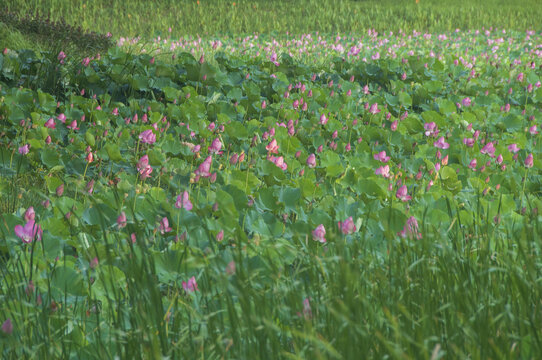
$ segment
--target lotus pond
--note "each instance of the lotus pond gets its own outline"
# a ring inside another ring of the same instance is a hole
[[[298,37],[194,38],[158,39],[142,48],[138,39],[120,39],[117,47],[100,56],[73,59],[62,52],[44,55],[6,48],[0,56],[0,354],[6,358],[360,358],[534,358],[542,352],[541,197],[542,33],[485,30],[447,33],[379,34],[372,30],[364,37],[309,34]]]

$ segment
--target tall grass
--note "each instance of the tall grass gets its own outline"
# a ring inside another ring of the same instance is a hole
[[[292,264],[285,267],[272,259],[273,245],[267,245],[264,250],[253,248],[247,251],[260,252],[259,259],[249,258],[238,248],[209,248],[207,253],[189,255],[187,250],[162,254],[162,262],[177,262],[182,269],[187,260],[205,264],[205,268],[198,274],[200,291],[187,296],[173,278],[169,287],[160,287],[156,279],[162,275],[151,250],[145,246],[132,245],[115,235],[94,240],[89,251],[99,242],[105,243],[109,252],[99,260],[105,264],[114,264],[127,275],[126,279],[114,279],[106,273],[111,267],[100,264],[95,271],[88,269],[79,275],[65,276],[67,267],[78,259],[68,256],[51,263],[33,263],[27,260],[34,251],[43,252],[44,243],[36,243],[12,260],[9,269],[3,259],[0,269],[4,284],[0,289],[6,317],[21,319],[15,325],[18,346],[0,341],[0,354],[5,358],[63,358],[71,354],[77,358],[158,358],[162,355],[174,358],[346,358],[363,357],[405,359],[469,358],[474,359],[536,358],[542,351],[540,324],[542,320],[540,273],[540,224],[536,223],[521,234],[509,233],[507,239],[495,238],[482,231],[476,239],[469,235],[477,227],[484,228],[483,224],[474,224],[461,231],[458,224],[450,229],[451,245],[431,232],[427,223],[421,241],[398,240],[388,243],[386,252],[375,251],[366,240],[351,244],[340,238],[330,242],[326,253],[312,244],[298,244]],[[67,291],[62,294],[51,290],[41,293],[26,290],[33,272],[50,271],[49,282],[65,285]],[[80,276],[96,279],[101,284],[89,288],[91,300],[95,288],[103,290],[108,302],[89,300],[77,295]],[[236,263],[236,275],[227,275],[223,252],[229,252]],[[303,310],[303,299],[309,299],[311,311]],[[149,234],[137,234],[140,240]]]
[[[166,34],[170,26],[174,35],[199,35],[262,33],[278,32],[303,33],[317,31],[327,33],[346,33],[365,32],[368,28],[380,31],[409,32],[413,30],[435,32],[462,29],[478,29],[491,26],[507,29],[541,29],[542,7],[537,0],[509,1],[496,0],[480,1],[455,0],[443,2],[435,0],[401,1],[351,1],[285,0],[263,1],[256,0],[218,1],[200,0],[180,1],[166,0],[154,2],[142,1],[114,2],[102,0],[87,1],[83,0],[75,1],[55,0],[51,1],[37,0],[23,1],[7,0],[3,2],[8,10],[24,14],[40,13],[57,20],[63,18],[69,23],[87,29],[104,32],[110,31],[116,36],[155,36],[161,33]]]

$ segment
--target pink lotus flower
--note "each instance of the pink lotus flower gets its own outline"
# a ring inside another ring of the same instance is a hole
[[[284,161],[284,159],[282,156],[278,157],[270,156],[269,159],[272,162],[278,167],[283,170],[285,170],[287,169],[287,165]]]
[[[79,128],[76,120],[74,120],[70,123],[70,125],[65,126],[69,129],[74,130],[79,130]]]
[[[412,199],[412,197],[407,194],[407,187],[406,185],[402,185],[397,191],[396,193],[396,197],[402,201],[404,202],[408,201]]]
[[[380,161],[384,163],[387,163],[390,159],[390,157],[388,156],[386,156],[386,151],[382,151],[374,155],[374,159]]]
[[[375,172],[376,175],[381,175],[386,178],[389,178],[390,176],[390,169],[389,165],[384,165],[386,166],[382,166],[376,169]]]
[[[87,183],[86,188],[86,190],[88,194],[92,194],[94,189],[94,185],[95,183],[94,179],[92,179]]]
[[[531,135],[536,135],[540,132],[537,131],[537,125],[534,125],[530,127],[529,130],[528,130]]]
[[[25,221],[28,221],[26,222],[33,220],[31,221],[35,220],[35,212],[33,207],[31,206],[25,211],[24,217]]]
[[[495,152],[496,150],[492,142],[488,142],[480,151],[482,154],[486,154],[493,158],[494,156],[495,158]]]
[[[503,156],[500,154],[499,154],[496,160],[496,163],[500,165],[501,163],[502,165],[503,160]]]
[[[168,232],[172,231],[172,229],[173,228],[169,227],[169,222],[166,216],[160,221],[159,229],[161,234],[164,234]]]
[[[396,120],[390,125],[390,129],[393,131],[396,131],[398,126],[398,121]]]
[[[475,139],[473,138],[465,138],[464,137],[463,142],[467,147],[473,147],[474,143],[475,143]]]
[[[472,102],[470,98],[468,97],[464,98],[462,101],[462,105],[466,107],[470,106]]]
[[[264,99],[261,104],[262,111],[264,109],[266,109],[267,105],[266,101]]]
[[[177,196],[175,204],[175,207],[179,209],[183,207],[188,211],[192,210],[193,206],[189,199],[189,193],[185,190],[183,193]]]
[[[351,216],[344,221],[345,222],[340,222],[338,223],[339,227],[343,234],[347,235],[350,234],[354,233],[357,230],[355,224],[354,224],[352,216]]]
[[[309,298],[305,298],[303,301],[303,314],[305,319],[308,320],[312,318],[312,312],[310,304]]]
[[[307,166],[310,168],[314,168],[316,165],[316,158],[314,153],[309,155],[306,161]]]
[[[216,236],[216,240],[219,242],[223,241],[224,237],[224,231],[222,230],[220,230],[218,234]]]
[[[210,171],[210,170],[212,163],[212,156],[208,156],[204,161],[195,171],[195,175],[203,177],[207,177],[206,178],[211,176]]]
[[[28,154],[29,152],[29,145],[27,144],[24,145],[18,148],[18,150],[19,154],[24,155]]]
[[[156,142],[156,136],[152,130],[150,129],[143,131],[139,136],[140,141],[143,143],[152,144]]]
[[[119,229],[120,229],[124,228],[127,224],[127,220],[125,212],[121,212],[117,219],[117,225]]]
[[[266,146],[266,150],[270,153],[272,153],[277,154],[278,152],[279,147],[277,143],[276,139],[274,139]]]
[[[325,237],[326,231],[323,224],[319,224],[313,232],[312,230],[312,235],[314,240],[319,242],[322,243],[326,243],[326,241]]]
[[[446,142],[445,141],[444,137],[440,137],[434,144],[434,146],[440,149],[447,149],[449,148],[449,144]]]
[[[378,108],[378,103],[375,103],[370,106],[369,113],[370,113],[374,115],[382,111],[379,109]]]
[[[138,170],[142,179],[145,179],[149,177],[152,172],[152,168],[149,164],[149,160],[148,155],[143,155],[138,162],[137,167]]]
[[[64,64],[64,59],[66,58],[66,54],[62,51],[60,51],[57,57],[57,58],[61,64]]]
[[[211,154],[218,153],[219,153],[222,147],[222,144],[219,138],[215,138],[212,142],[211,146],[208,149]]]
[[[83,62],[81,62],[83,66],[88,67],[89,63],[90,63],[90,59],[89,57],[85,57],[82,61]]]
[[[236,267],[235,260],[234,262],[233,260],[229,262],[226,268],[226,274],[230,275],[234,275],[236,271]]]
[[[524,163],[525,167],[530,168],[532,168],[534,163],[533,155],[531,152],[526,158]]]
[[[12,322],[10,318],[6,319],[8,320],[5,320],[1,327],[2,333],[3,331],[6,335],[10,335],[13,331],[13,326]]]
[[[24,227],[20,225],[16,225],[14,229],[16,235],[25,243],[31,243],[35,238],[39,241],[41,240],[42,230],[40,225],[36,225],[34,220],[29,220],[24,226]]]
[[[473,170],[476,171],[477,161],[478,160],[474,159],[469,163],[468,167]]]
[[[112,115],[117,116],[118,116],[119,113],[118,108],[114,108],[112,112]]]
[[[510,145],[509,144],[508,149],[509,151],[515,154],[516,153],[520,151],[520,148],[516,145],[518,144],[514,143]]]
[[[59,198],[60,197],[63,195],[64,189],[64,184],[59,185],[56,189],[56,194]]]
[[[66,121],[66,117],[64,113],[62,113],[58,115],[57,118],[60,121],[64,124]]]
[[[418,225],[417,220],[412,215],[407,221],[403,229],[399,234],[401,237],[406,238],[415,238],[420,239],[422,238],[422,234],[418,231]]]
[[[321,114],[319,123],[322,125],[326,125],[328,120],[325,114]]]
[[[186,293],[191,293],[199,290],[198,287],[196,280],[194,276],[193,276],[187,281],[189,282],[182,282],[182,286]]]
[[[54,129],[56,128],[56,124],[53,118],[49,118],[44,125],[47,128]]]

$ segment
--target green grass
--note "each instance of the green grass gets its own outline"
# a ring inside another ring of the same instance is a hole
[[[82,276],[101,279],[93,288],[95,293],[103,288],[111,299],[110,303],[68,295],[57,311],[48,306],[35,307],[36,294],[27,295],[29,252],[19,254],[19,270],[9,272],[0,266],[4,284],[0,295],[13,305],[4,315],[25,320],[15,324],[22,347],[0,348],[10,358],[60,358],[73,351],[77,358],[159,358],[161,354],[175,358],[206,358],[275,359],[279,358],[352,359],[363,354],[364,358],[425,359],[449,358],[492,359],[534,359],[542,348],[539,325],[542,320],[539,278],[539,248],[532,245],[536,239],[528,233],[514,245],[498,245],[495,252],[489,251],[491,239],[484,236],[470,244],[457,234],[453,245],[442,245],[438,238],[426,237],[415,243],[396,241],[388,243],[388,255],[374,253],[364,241],[352,245],[341,239],[330,245],[324,255],[319,248],[299,244],[295,263],[286,267],[276,260],[270,243],[261,248],[249,244],[248,252],[262,253],[256,262],[234,248],[229,255],[236,261],[236,276],[225,275],[224,249],[210,248],[207,254],[192,254],[188,260],[206,265],[198,281],[201,294],[186,297],[175,287],[158,286],[155,280],[165,263],[186,263],[186,252],[181,245],[178,250],[161,255],[159,264],[155,263],[156,254],[145,247],[130,247],[123,238],[97,239],[112,249],[100,262],[116,266],[101,265],[94,271],[86,270]],[[74,261],[64,259],[51,265],[51,282],[55,289],[65,283],[72,295],[82,283],[69,280],[82,278],[69,271]],[[304,318],[302,302],[305,296],[310,298],[312,317]],[[128,276],[119,281],[106,272],[112,269],[120,269]],[[107,333],[93,332],[99,323],[108,323],[110,327],[101,326]],[[41,254],[43,243],[38,243],[34,249]],[[41,300],[50,305],[53,294]]]
[[[37,52],[44,51],[43,44],[40,40],[35,37],[28,35],[23,34],[17,30],[10,27],[0,21],[0,35],[2,50],[3,48],[14,49],[31,49]]]
[[[522,30],[541,27],[542,7],[537,0],[510,1],[498,0],[454,0],[450,1],[420,0],[417,5],[415,0],[353,1],[286,0],[266,1],[243,0],[229,1],[190,0],[175,1],[167,0],[153,2],[137,0],[122,2],[114,2],[105,0],[79,1],[7,0],[3,2],[10,11],[26,14],[37,12],[49,15],[53,19],[65,18],[68,23],[92,30],[110,31],[116,36],[153,36],[167,33],[170,26],[176,36],[187,35],[242,34],[279,32],[302,33],[318,31],[324,33],[357,33],[373,28],[379,31],[403,31],[409,34],[412,30],[436,32],[463,29],[478,29],[491,26],[501,28]]]

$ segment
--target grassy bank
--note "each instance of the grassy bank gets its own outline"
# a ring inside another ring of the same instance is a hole
[[[406,1],[319,1],[315,0],[269,1],[240,0],[232,1],[213,1],[205,0],[177,1],[169,0],[153,2],[138,0],[123,2],[114,2],[105,0],[81,1],[5,0],[8,10],[21,14],[40,13],[55,19],[65,18],[68,23],[94,31],[111,32],[116,36],[153,36],[166,33],[170,27],[173,35],[194,35],[235,34],[283,32],[302,33],[318,31],[324,33],[339,33],[364,32],[371,28],[380,31],[396,31],[413,32],[411,30],[437,32],[459,29],[478,29],[492,26],[507,29],[541,29],[542,7],[537,0],[511,1],[496,0],[480,1],[455,0],[443,2],[434,0]]]

